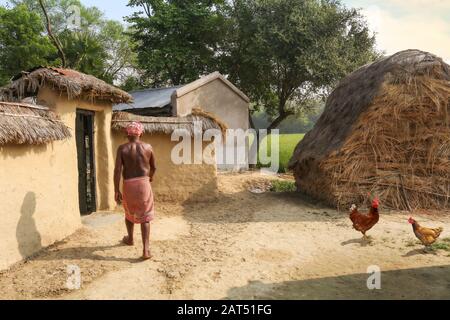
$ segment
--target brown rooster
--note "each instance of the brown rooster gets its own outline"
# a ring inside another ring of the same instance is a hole
[[[359,212],[357,206],[353,204],[350,210],[350,218],[353,223],[354,230],[360,231],[363,235],[363,239],[367,239],[366,232],[371,229],[374,225],[378,223],[379,219],[379,214],[378,209],[379,205],[379,201],[377,198],[373,200],[370,210],[367,214],[363,214]]]
[[[442,227],[438,228],[428,228],[420,226],[418,222],[411,217],[407,221],[412,225],[415,236],[422,242],[422,244],[428,247],[434,243],[435,243],[438,238],[444,229]]]

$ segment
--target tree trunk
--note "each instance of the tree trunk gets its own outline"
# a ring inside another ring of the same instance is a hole
[[[276,129],[288,116],[292,115],[292,113],[285,110],[287,100],[289,99],[284,96],[281,96],[279,101],[278,110],[279,116],[271,123],[267,129],[268,130],[268,134],[271,134],[271,130]]]
[[[46,28],[49,36],[53,43],[56,47],[58,51],[62,61],[62,67],[65,68],[67,64],[66,62],[66,58],[62,48],[61,44],[58,39],[54,35],[51,28],[50,18],[49,17],[46,9],[44,5],[43,0],[39,0],[39,3],[42,9],[46,19]]]
[[[277,128],[290,114],[284,113],[282,113],[271,123],[267,129],[269,131],[268,134],[270,134],[270,131]]]

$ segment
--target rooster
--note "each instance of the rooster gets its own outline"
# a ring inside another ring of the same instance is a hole
[[[371,229],[374,225],[378,223],[379,219],[379,214],[378,209],[379,205],[379,201],[376,197],[372,203],[370,210],[367,214],[363,214],[359,212],[357,207],[354,203],[350,209],[350,213],[349,217],[353,223],[353,228],[358,231],[360,231],[363,235],[363,239],[367,239],[366,232]]]
[[[428,247],[434,243],[435,243],[438,238],[444,229],[442,227],[438,228],[428,228],[420,226],[418,222],[411,217],[407,221],[412,225],[415,236],[422,242],[422,244]]]

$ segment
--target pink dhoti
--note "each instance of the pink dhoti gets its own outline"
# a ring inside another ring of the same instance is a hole
[[[142,177],[124,180],[123,185],[123,206],[125,211],[126,219],[135,224],[140,224],[147,223],[153,220],[155,215],[154,204],[154,199],[151,184],[148,176],[146,177]]]

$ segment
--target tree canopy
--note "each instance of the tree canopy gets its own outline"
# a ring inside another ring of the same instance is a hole
[[[217,57],[221,42],[224,41],[223,26],[225,21],[222,11],[225,4],[225,0],[131,0],[129,5],[140,10],[126,19],[130,23],[133,39],[138,43],[137,50],[139,68],[144,70],[145,82],[152,86],[159,86],[168,84],[175,85],[186,83],[197,79],[201,75],[217,70],[218,66]]]
[[[29,11],[25,5],[20,5],[11,9],[7,9],[0,6],[0,85],[6,83],[15,75],[22,71],[42,64],[46,64],[49,59],[56,54],[56,50],[47,37],[43,34],[44,28],[41,22],[39,15],[32,11]]]
[[[126,27],[120,22],[106,19],[98,8],[84,6],[80,0],[10,0],[12,8],[0,7],[0,84],[4,84],[15,74],[25,69],[38,65],[61,65],[63,55],[68,67],[93,75],[110,83],[117,83],[127,90],[143,87],[157,87],[183,84],[196,80],[201,76],[217,70],[227,76],[252,99],[252,112],[264,110],[270,122],[268,129],[276,128],[288,117],[298,117],[318,105],[317,101],[327,94],[337,81],[355,69],[375,59],[380,54],[375,51],[375,36],[370,33],[365,18],[355,9],[345,7],[337,0],[129,0],[129,6],[135,9],[135,13],[124,19],[130,24]],[[46,37],[47,15],[54,37]],[[60,43],[64,54],[57,49]]]
[[[75,69],[85,73],[93,75],[110,83],[125,81],[128,76],[133,73],[134,62],[136,57],[132,40],[126,33],[126,28],[122,23],[104,18],[103,14],[97,7],[87,7],[78,0],[47,0],[42,1],[48,14],[53,33],[60,42],[67,61],[65,67]],[[11,0],[12,9],[0,7],[6,15],[0,23],[10,25],[9,29],[1,28],[5,33],[4,47],[9,49],[3,54],[9,55],[11,60],[10,67],[16,73],[37,65],[61,66],[62,62],[55,45],[45,34],[44,22],[47,21],[37,0]],[[28,34],[33,33],[36,40],[31,41],[31,37],[21,38],[21,49],[7,42],[10,35],[25,29]],[[28,52],[32,52],[31,59],[24,63],[27,59],[16,59],[19,55],[8,52],[16,47],[23,56],[29,56]],[[9,76],[0,79],[3,84],[11,77],[12,71],[7,69],[3,72]],[[41,48],[36,48],[36,44],[41,43],[49,48],[47,52],[43,52]],[[18,10],[22,10],[21,15],[16,14]],[[25,12],[31,17],[24,17]]]
[[[376,58],[378,54],[375,50],[375,38],[370,33],[366,22],[357,10],[344,7],[337,0],[236,0],[231,15],[232,20],[229,40],[225,58],[225,68],[231,79],[247,93],[255,103],[256,110],[261,105],[272,119],[269,129],[275,128],[290,115],[295,115],[315,105],[314,101],[327,93],[336,82],[350,72]]]

